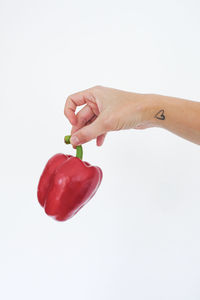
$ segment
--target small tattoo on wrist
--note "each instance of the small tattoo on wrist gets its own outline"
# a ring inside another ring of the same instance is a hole
[[[159,111],[158,111],[154,117],[155,118],[156,118],[160,120],[165,120],[164,110],[163,109]]]

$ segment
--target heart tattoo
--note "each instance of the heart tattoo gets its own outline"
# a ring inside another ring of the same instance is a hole
[[[158,110],[158,114],[157,112],[156,115],[154,117],[160,120],[165,120],[164,110],[163,109],[159,111]]]

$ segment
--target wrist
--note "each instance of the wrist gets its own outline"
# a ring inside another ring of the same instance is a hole
[[[135,128],[142,129],[154,127],[162,127],[164,124],[166,118],[165,111],[165,100],[164,96],[155,94],[144,94],[143,97],[144,101],[143,102],[141,117],[141,122]]]

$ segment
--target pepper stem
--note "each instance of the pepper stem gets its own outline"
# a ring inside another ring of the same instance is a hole
[[[80,145],[76,147],[76,157],[82,160],[83,156],[83,149],[81,145]],[[71,135],[68,135],[64,137],[64,141],[66,144],[70,144],[70,141]]]

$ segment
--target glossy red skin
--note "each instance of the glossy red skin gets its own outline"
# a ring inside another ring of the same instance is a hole
[[[60,154],[56,154],[48,161],[41,176],[39,181],[37,194],[39,203],[43,206],[47,215],[54,217],[57,221],[64,221],[75,215],[95,194],[102,180],[102,172],[100,168],[92,166],[88,163],[81,160],[79,158],[68,155]]]

